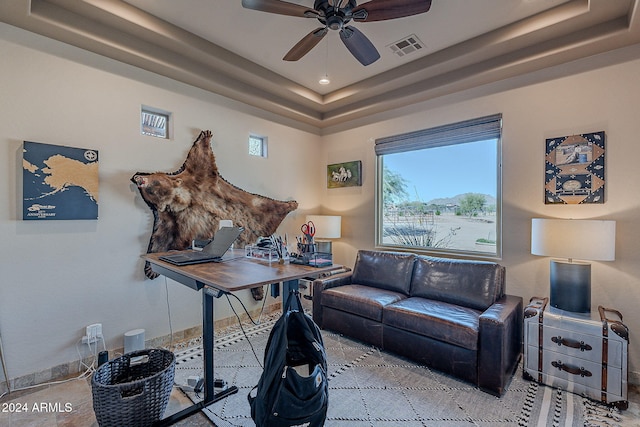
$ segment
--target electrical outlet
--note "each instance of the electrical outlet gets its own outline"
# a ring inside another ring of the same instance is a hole
[[[86,344],[90,344],[94,343],[98,341],[98,339],[102,338],[102,323],[96,323],[86,327],[86,335],[82,337],[82,342]]]

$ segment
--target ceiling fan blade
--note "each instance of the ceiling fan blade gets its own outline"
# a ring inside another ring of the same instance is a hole
[[[351,53],[362,65],[366,66],[378,60],[380,57],[379,53],[369,39],[361,32],[356,28],[352,26],[345,26],[340,32],[340,38]]]
[[[265,12],[283,15],[302,17],[317,17],[320,13],[311,8],[295,4],[280,0],[242,0],[242,6],[245,8]]]
[[[288,61],[296,61],[300,59],[304,56],[324,38],[328,31],[326,27],[322,27],[312,31],[303,38],[284,56],[283,60]]]
[[[371,0],[363,4],[354,8],[352,12],[353,16],[353,20],[363,22],[368,22],[388,20],[411,16],[427,12],[431,6],[431,0]]]

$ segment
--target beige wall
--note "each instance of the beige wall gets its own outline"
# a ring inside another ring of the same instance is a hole
[[[300,208],[286,218],[280,229],[293,235],[306,211],[317,209],[317,195],[310,191],[321,184],[320,178],[309,173],[310,160],[319,157],[319,137],[260,118],[221,98],[8,26],[0,23],[0,122],[0,237],[0,329],[9,376],[15,378],[77,360],[76,344],[89,324],[102,322],[108,349],[123,347],[122,335],[130,329],[145,328],[147,339],[170,334],[166,293],[170,302],[173,331],[180,331],[201,324],[201,294],[161,277],[152,281],[143,277],[141,256],[146,250],[153,220],[151,212],[129,180],[135,172],[174,171],[181,166],[194,139],[202,129],[210,129],[214,134],[212,146],[221,175],[227,180],[245,190],[275,198],[299,200]],[[22,140],[97,149],[100,157],[99,221],[22,221],[20,196]],[[167,141],[140,135],[139,121],[141,103],[170,111],[174,114],[174,139]],[[265,159],[247,156],[247,139],[250,132],[268,136],[269,157]],[[215,302],[216,318],[233,316],[224,298]],[[245,291],[239,294],[251,310],[261,308]]]
[[[344,237],[334,244],[337,260],[352,266],[357,248],[374,248],[374,217],[375,168],[374,139],[387,136],[497,113],[503,113],[503,258],[500,262],[507,267],[507,288],[509,293],[522,296],[527,301],[533,296],[549,296],[549,258],[530,255],[530,225],[532,217],[587,218],[603,218],[617,220],[616,262],[594,262],[592,268],[592,304],[615,308],[622,312],[631,332],[629,356],[632,383],[640,383],[640,343],[637,338],[640,328],[640,195],[637,184],[640,154],[638,108],[640,104],[640,85],[636,84],[640,71],[640,59],[627,63],[521,88],[502,91],[461,101],[442,100],[443,106],[424,106],[422,110],[394,119],[323,137],[321,157],[327,164],[355,160],[363,160],[363,186],[343,189],[323,189],[321,193],[323,210],[343,215]],[[589,205],[545,205],[543,201],[544,161],[545,138],[602,130],[606,131],[606,203]]]
[[[640,90],[635,80],[640,71],[640,60],[515,89],[492,88],[490,96],[479,90],[415,106],[388,120],[320,137],[278,123],[266,114],[196,89],[0,24],[0,58],[11,58],[0,62],[0,170],[5,171],[0,187],[0,296],[0,326],[10,377],[21,376],[77,359],[75,344],[88,324],[102,321],[109,348],[120,347],[122,333],[134,328],[146,328],[147,338],[169,334],[166,299],[168,290],[174,331],[194,326],[200,323],[200,295],[171,281],[144,279],[139,258],[146,248],[153,218],[128,180],[135,171],[174,171],[181,165],[193,139],[203,127],[214,132],[213,148],[223,177],[244,189],[277,198],[298,200],[301,208],[284,222],[282,230],[294,235],[306,212],[343,214],[343,237],[333,245],[336,261],[352,266],[358,248],[373,248],[375,161],[373,139],[494,113],[503,113],[503,264],[507,266],[508,291],[525,298],[548,295],[549,259],[530,255],[530,219],[536,216],[616,219],[618,227],[616,262],[594,262],[592,302],[621,310],[631,331],[630,366],[633,382],[640,383],[640,345],[636,339],[640,324],[639,192],[635,183],[638,168],[640,123],[636,115]],[[100,156],[100,217],[99,221],[23,222],[19,216],[20,145],[25,140],[99,149]],[[547,206],[542,199],[544,138],[604,130],[607,136],[607,187],[605,204],[582,206]],[[174,140],[166,142],[140,136],[137,121],[141,103],[172,111],[175,119]],[[352,160],[363,161],[363,186],[343,189],[325,189],[326,164]],[[246,157],[246,139],[250,131],[269,136],[269,160]],[[216,303],[217,317],[230,316],[225,300]],[[241,295],[255,309],[248,295]]]

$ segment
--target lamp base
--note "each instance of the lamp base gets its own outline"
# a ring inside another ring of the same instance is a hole
[[[555,260],[551,260],[550,265],[550,306],[563,310],[580,313],[589,313],[591,308],[591,265],[588,263],[570,262],[566,262]]]

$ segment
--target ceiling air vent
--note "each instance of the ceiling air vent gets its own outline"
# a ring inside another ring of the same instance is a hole
[[[395,54],[400,57],[413,53],[423,48],[424,46],[423,42],[419,40],[416,35],[413,34],[389,45],[388,48]]]

